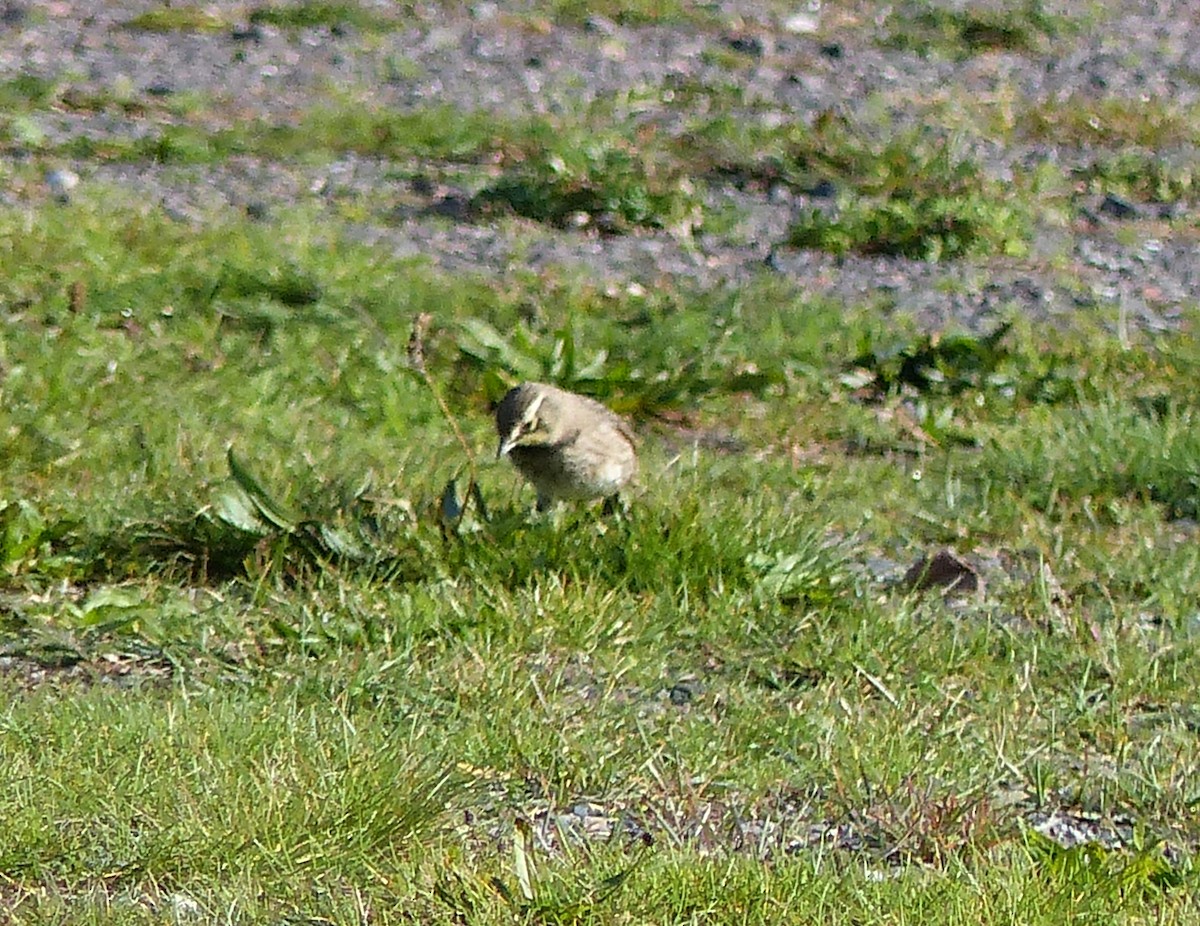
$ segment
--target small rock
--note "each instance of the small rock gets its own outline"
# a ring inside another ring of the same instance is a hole
[[[180,892],[170,894],[167,898],[172,916],[176,922],[182,922],[200,918],[204,912],[202,907],[195,899],[188,895]]]
[[[265,31],[260,25],[253,23],[235,25],[232,29],[230,34],[233,41],[250,41],[256,43],[262,42],[265,36]]]
[[[21,3],[11,2],[0,5],[0,23],[9,26],[19,26],[24,24],[28,16],[28,9],[26,5]]]
[[[931,558],[923,556],[909,568],[902,581],[902,586],[915,590],[925,590],[936,588],[959,593],[977,592],[981,585],[979,574],[973,567],[947,548],[940,551]]]
[[[71,192],[79,185],[80,178],[74,171],[64,168],[48,170],[45,175],[45,181],[51,193],[58,202],[65,203],[69,201]]]
[[[672,704],[676,706],[684,706],[690,704],[695,694],[693,688],[686,683],[676,683],[669,691],[669,697]]]
[[[810,12],[798,12],[784,19],[782,25],[785,30],[794,34],[812,34],[818,31],[820,27],[820,17]]]
[[[837,186],[830,179],[822,178],[815,183],[809,188],[804,191],[811,197],[815,198],[828,199],[834,198],[837,194]]]
[[[1099,207],[1100,212],[1113,218],[1124,220],[1136,218],[1138,214],[1138,208],[1127,200],[1112,193],[1108,193]]]
[[[465,222],[470,220],[476,212],[469,198],[459,193],[449,193],[435,199],[423,210],[424,214],[444,217],[457,222]]]
[[[740,36],[729,37],[725,40],[728,47],[737,52],[754,57],[762,57],[765,51],[765,47],[762,39],[756,36]]]
[[[584,26],[585,31],[610,37],[618,34],[619,28],[614,21],[598,14],[593,13],[587,17]]]
[[[789,205],[794,199],[791,188],[786,183],[773,183],[768,191],[768,201],[773,205]]]

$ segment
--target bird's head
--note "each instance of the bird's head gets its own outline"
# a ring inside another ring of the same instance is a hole
[[[554,443],[555,439],[552,410],[552,403],[547,404],[548,393],[536,384],[525,383],[511,390],[505,395],[497,409],[496,420],[499,439],[497,458],[501,458],[517,447],[545,446]]]

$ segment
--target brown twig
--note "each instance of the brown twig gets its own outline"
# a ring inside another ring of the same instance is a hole
[[[468,482],[459,519],[463,517],[476,494],[476,480],[477,465],[474,452],[462,431],[455,417],[427,367],[425,353],[426,337],[433,317],[431,313],[421,312],[414,317],[407,348],[407,359],[409,366],[421,376],[464,452],[468,462]]]
[[[87,287],[83,280],[74,280],[68,288],[68,303],[69,311],[73,314],[82,314],[85,310],[87,298]]]

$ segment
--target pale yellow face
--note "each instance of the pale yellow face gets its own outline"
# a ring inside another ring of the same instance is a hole
[[[553,442],[551,429],[547,420],[541,413],[545,398],[543,394],[534,397],[507,435],[502,436],[497,456],[502,457],[516,447],[525,446],[543,446]]]

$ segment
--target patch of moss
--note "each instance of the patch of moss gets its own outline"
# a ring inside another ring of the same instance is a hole
[[[187,32],[196,33],[208,33],[221,31],[228,25],[223,19],[206,9],[193,6],[167,6],[146,11],[125,22],[124,27],[131,30],[159,33]]]
[[[349,27],[368,32],[382,32],[397,28],[398,20],[389,16],[384,16],[355,3],[314,1],[292,4],[272,4],[256,8],[249,14],[249,21],[253,24],[271,25],[280,28],[314,28],[323,27],[334,29]]]
[[[690,221],[699,214],[699,204],[686,179],[672,166],[658,163],[653,156],[620,139],[607,143],[577,144],[570,142],[536,152],[518,162],[475,197],[474,206],[485,211],[502,208],[534,220],[561,227],[592,227],[608,233],[624,233],[635,227],[670,228]]]
[[[964,58],[976,54],[997,51],[1032,54],[1042,48],[1048,39],[1054,38],[1069,27],[1066,19],[1046,13],[1040,0],[1030,0],[1017,9],[953,9],[932,5],[916,11],[910,6],[893,12],[889,20],[891,30],[882,43],[887,47],[913,51],[924,55],[938,54],[954,58]]]

